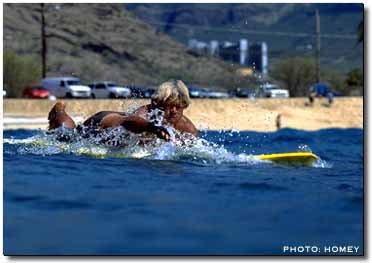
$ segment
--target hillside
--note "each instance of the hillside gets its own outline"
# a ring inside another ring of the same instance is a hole
[[[186,43],[191,38],[207,41],[215,39],[222,41],[235,41],[241,38],[245,38],[252,42],[257,41],[266,41],[269,47],[269,60],[273,60],[294,55],[313,55],[315,44],[313,36],[303,36],[300,34],[314,34],[315,28],[314,9],[319,8],[322,35],[338,35],[355,36],[358,25],[363,18],[363,4],[231,4],[224,4],[126,4],[126,8],[144,21],[155,26],[160,30],[168,34],[181,42]],[[356,45],[356,38],[333,38],[324,36],[321,40],[321,64],[345,73],[356,67],[363,68],[363,45]],[[292,32],[295,34],[281,34],[285,32]]]
[[[116,81],[123,85],[133,84],[138,85],[153,85],[170,78],[180,78],[188,82],[196,82],[201,84],[222,86],[231,82],[234,77],[235,66],[213,58],[199,57],[191,52],[182,44],[151,26],[145,23],[123,8],[123,4],[45,4],[46,30],[48,37],[48,66],[47,75],[51,76],[75,74],[85,81],[100,80],[104,79]],[[34,55],[36,60],[40,60],[41,41],[40,37],[41,25],[40,4],[20,4],[4,4],[4,13],[3,20],[4,50],[13,50],[22,55]]]

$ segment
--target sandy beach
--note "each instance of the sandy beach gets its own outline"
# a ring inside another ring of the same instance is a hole
[[[306,106],[307,98],[273,99],[226,99],[222,100],[204,99],[193,99],[190,107],[185,111],[185,115],[191,119],[199,129],[219,130],[226,129],[261,131],[276,131],[275,121],[277,116],[281,114],[281,128],[285,127],[306,130],[317,130],[327,128],[363,128],[363,97],[338,97],[330,107],[326,99],[316,99],[313,106]],[[29,129],[47,129],[47,114],[56,101],[42,100],[12,99],[4,99],[3,104],[3,125],[4,129],[24,128]],[[80,121],[97,111],[106,110],[127,111],[136,108],[149,102],[149,100],[65,100],[67,104],[67,111],[76,121]],[[21,117],[23,121],[18,121]]]

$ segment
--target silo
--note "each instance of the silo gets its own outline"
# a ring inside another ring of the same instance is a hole
[[[219,42],[217,40],[214,40],[210,41],[210,51],[211,55],[216,56],[219,54]]]
[[[240,39],[240,64],[242,65],[246,65],[248,62],[248,41],[245,39]]]
[[[266,42],[262,42],[261,46],[262,52],[262,74],[263,76],[267,76],[268,72],[268,48]]]

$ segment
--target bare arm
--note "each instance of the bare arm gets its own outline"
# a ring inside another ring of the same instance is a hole
[[[115,114],[121,116],[125,116],[127,115],[120,112],[112,111],[101,111],[96,113],[84,121],[83,125],[86,126],[94,127],[96,126],[100,126],[103,119],[109,115]],[[112,124],[108,126],[110,127],[117,126],[119,125],[114,125]],[[109,124],[109,121],[108,123],[106,119],[107,124]]]
[[[181,119],[175,124],[172,124],[174,128],[181,132],[186,132],[191,134],[195,136],[198,136],[198,131],[197,129],[190,119],[188,119],[184,114]],[[150,105],[144,105],[137,109],[134,115],[142,117],[146,116],[149,110]]]
[[[128,130],[135,133],[150,132],[156,134],[158,137],[168,141],[171,137],[165,128],[156,126],[152,123],[138,116],[124,116],[116,113],[112,113],[105,116],[100,123],[100,127],[105,129],[106,128],[122,126]]]

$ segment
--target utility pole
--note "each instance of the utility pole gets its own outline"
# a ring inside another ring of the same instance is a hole
[[[316,34],[316,50],[315,54],[316,58],[315,57],[316,65],[316,82],[319,83],[321,82],[320,71],[320,21],[319,10],[317,9],[315,10]]]
[[[47,51],[47,47],[45,29],[45,24],[44,7],[44,3],[41,3],[41,34],[42,48],[41,52],[42,60],[42,78],[45,78],[46,76],[46,67]]]

